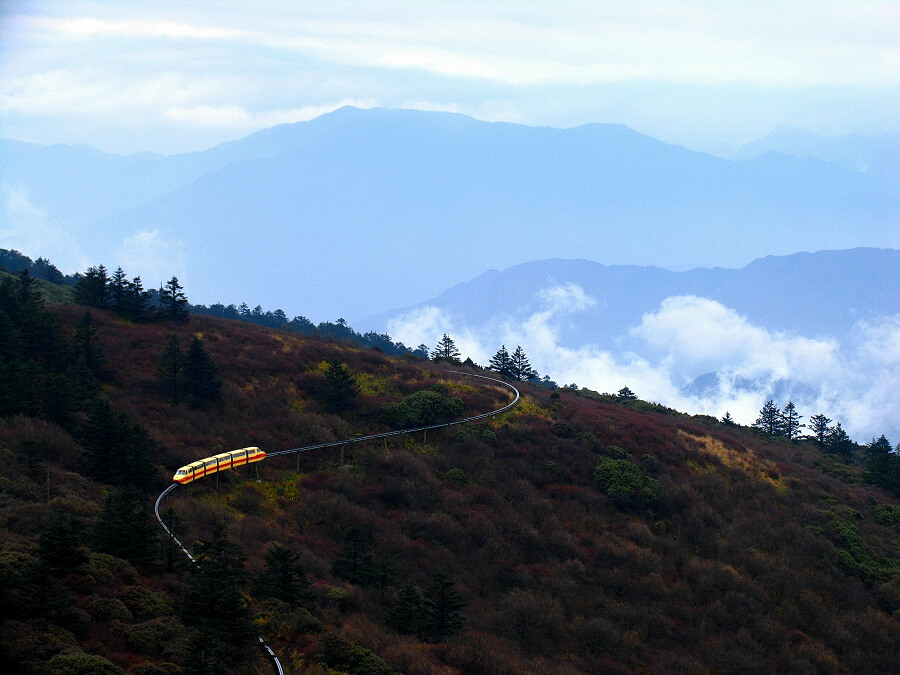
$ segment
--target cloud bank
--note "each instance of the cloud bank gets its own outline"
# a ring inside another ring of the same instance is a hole
[[[434,345],[445,331],[452,336],[463,356],[484,365],[503,343],[510,349],[521,344],[534,367],[560,384],[574,384],[603,392],[614,392],[627,385],[643,399],[658,402],[685,412],[723,416],[727,410],[741,424],[752,424],[766,400],[772,397],[781,408],[791,399],[805,419],[820,412],[841,423],[856,441],[865,442],[883,433],[896,443],[900,438],[900,399],[895,388],[900,379],[900,315],[857,324],[847,340],[814,339],[770,331],[753,323],[717,301],[694,296],[670,296],[615,341],[619,348],[607,349],[588,343],[574,348],[561,346],[567,318],[597,302],[575,284],[546,288],[539,293],[540,309],[520,321],[504,319],[489,325],[471,326],[436,306],[423,307],[393,320],[388,327],[389,334],[409,345]]]

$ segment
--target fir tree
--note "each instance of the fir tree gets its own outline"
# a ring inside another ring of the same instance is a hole
[[[797,412],[793,403],[789,401],[780,416],[779,434],[786,437],[790,440],[794,440],[798,435],[800,430],[804,425],[799,421],[803,418]]]
[[[810,417],[808,428],[811,433],[810,437],[821,447],[825,447],[831,429],[830,424],[832,420],[823,414],[818,414]]]
[[[854,443],[846,432],[842,427],[839,421],[828,433],[825,446],[827,451],[840,454],[849,459],[852,455]]]
[[[98,377],[101,373],[104,360],[98,337],[99,330],[93,320],[90,311],[86,311],[76,328],[73,338],[73,345],[77,361],[81,360],[91,373]]]
[[[638,399],[637,395],[627,386],[620,389],[617,394],[617,398],[621,401],[634,401]]]
[[[151,295],[149,292],[144,289],[140,276],[136,276],[128,285],[127,290],[126,313],[129,318],[135,322],[141,322],[146,318]]]
[[[180,347],[180,341],[177,335],[173,333],[170,338],[157,366],[157,376],[162,392],[170,402],[174,404],[179,402],[184,394],[184,379],[183,375],[184,357]]]
[[[421,638],[424,637],[424,628],[425,608],[423,595],[417,586],[410,581],[401,587],[395,600],[388,614],[388,620],[391,626],[401,634],[415,635]]]
[[[442,573],[433,574],[431,583],[426,589],[424,596],[424,636],[426,641],[434,643],[442,642],[460,631],[464,625],[464,620],[461,611],[464,606],[452,582]]]
[[[521,346],[517,346],[510,358],[510,368],[512,376],[515,380],[522,381],[526,381],[537,378],[538,374],[531,366],[530,363]]]
[[[372,558],[371,547],[362,530],[359,526],[352,526],[345,531],[344,538],[344,550],[338,554],[336,559],[332,566],[332,572],[337,576],[358,585],[368,585],[375,579],[375,568]]]
[[[513,369],[509,353],[503,344],[501,347],[489,361],[489,369],[497,373],[502,377],[513,378]]]
[[[444,333],[441,339],[437,344],[431,355],[432,360],[437,361],[441,360],[453,363],[459,363],[460,353],[452,339],[448,334]]]
[[[721,419],[721,423],[726,426],[735,426],[736,424],[733,418],[727,410],[725,414]]]
[[[150,519],[149,505],[143,492],[133,487],[123,487],[114,489],[107,493],[99,516],[94,527],[94,547],[98,552],[107,553],[126,560],[134,564],[146,566],[154,557],[155,529]]]
[[[346,365],[335,359],[328,366],[318,393],[318,397],[328,411],[337,413],[349,409],[360,392],[360,388],[355,378]]]
[[[100,309],[106,309],[108,305],[108,277],[106,268],[102,265],[98,267],[89,267],[85,274],[81,276],[76,285],[76,301],[77,303]]]
[[[254,588],[257,598],[274,598],[282,601],[293,607],[310,598],[309,583],[306,578],[304,569],[300,561],[300,556],[298,551],[285,547],[276,542],[264,555],[266,567],[260,572],[256,579]]]
[[[161,314],[164,318],[175,321],[182,322],[186,321],[189,315],[188,308],[188,300],[176,276],[174,276],[160,289],[160,308]]]
[[[115,270],[110,279],[108,289],[108,293],[110,309],[116,313],[121,315],[126,313],[128,307],[129,283],[125,273],[121,266]]]
[[[205,403],[218,398],[221,388],[221,381],[217,379],[218,368],[205,350],[199,337],[195,336],[183,361],[183,373],[184,387],[192,406],[199,407]]]
[[[761,410],[757,419],[754,423],[753,427],[760,429],[769,434],[774,435],[781,435],[781,429],[782,419],[781,412],[771,399],[766,402]]]
[[[87,556],[81,549],[81,524],[71,513],[60,510],[54,510],[50,521],[41,533],[38,540],[38,556],[48,571],[54,574],[62,574],[70,571],[75,567],[87,561]]]
[[[229,541],[224,525],[220,524],[215,528],[211,539],[197,541],[195,556],[198,567],[191,567],[191,575],[182,595],[181,615],[184,622],[197,632],[192,644],[194,649],[193,657],[200,672],[213,673],[224,664],[233,666],[248,659],[248,651],[254,640],[249,609],[240,590],[239,585],[243,579],[243,558],[238,547]]]

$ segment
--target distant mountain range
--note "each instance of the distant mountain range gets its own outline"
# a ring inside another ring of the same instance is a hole
[[[560,345],[574,348],[588,343],[610,348],[647,314],[657,311],[665,298],[688,295],[711,299],[735,311],[756,326],[815,339],[844,339],[856,323],[900,314],[900,250],[862,248],[764,257],[740,269],[699,268],[681,273],[654,267],[606,265],[586,260],[541,260],[514,266],[503,271],[492,270],[420,304],[369,318],[364,325],[386,331],[393,320],[425,307],[439,308],[451,318],[454,324],[485,336],[496,332],[499,345],[503,325],[523,322],[549,305],[545,290],[576,286],[593,302],[561,314],[557,325]]]
[[[15,233],[39,224],[48,237],[62,234],[83,259],[143,275],[148,286],[160,282],[145,269],[179,275],[194,303],[255,301],[318,321],[343,315],[357,326],[360,318],[417,303],[490,268],[506,268],[528,260],[576,257],[684,269],[715,266],[738,267],[764,255],[865,246],[900,248],[900,200],[890,162],[875,162],[861,172],[840,162],[768,152],[747,160],[728,160],[660,142],[619,125],[591,124],[568,130],[483,122],[450,113],[344,108],[311,121],[275,127],[203,152],[165,157],[147,154],[116,158],[86,147],[44,147],[3,140],[0,182],[6,194],[18,195],[19,211],[7,207],[7,231]],[[62,251],[27,250],[31,256],[46,255],[70,273]],[[5,236],[0,245],[15,247]]]

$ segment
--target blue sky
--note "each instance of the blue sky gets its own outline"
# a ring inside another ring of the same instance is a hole
[[[164,0],[117,2],[1,0],[0,5],[0,136],[41,143],[85,143],[113,152],[154,151],[168,153],[198,150],[280,123],[307,120],[345,104],[458,111],[480,119],[566,127],[592,122],[619,122],[660,139],[723,154],[784,124],[831,136],[854,132],[898,131],[900,101],[900,1],[761,0],[724,2],[718,0],[505,2],[461,1],[439,2],[376,0],[348,2],[168,2]]]

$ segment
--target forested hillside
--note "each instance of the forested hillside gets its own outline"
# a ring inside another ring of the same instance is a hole
[[[182,464],[227,450],[256,445],[269,452],[485,412],[508,402],[506,390],[447,373],[445,362],[393,356],[337,340],[207,316],[140,317],[46,300],[26,273],[0,285],[0,538],[0,659],[7,673],[272,673],[255,637],[262,634],[292,673],[378,673],[451,674],[671,672],[895,672],[900,659],[900,508],[894,495],[871,483],[875,448],[852,445],[832,454],[813,440],[790,440],[706,417],[692,417],[634,399],[520,383],[523,399],[512,411],[478,424],[275,458],[177,487],[163,505],[166,520],[202,565],[196,571],[151,518],[153,502]]]

